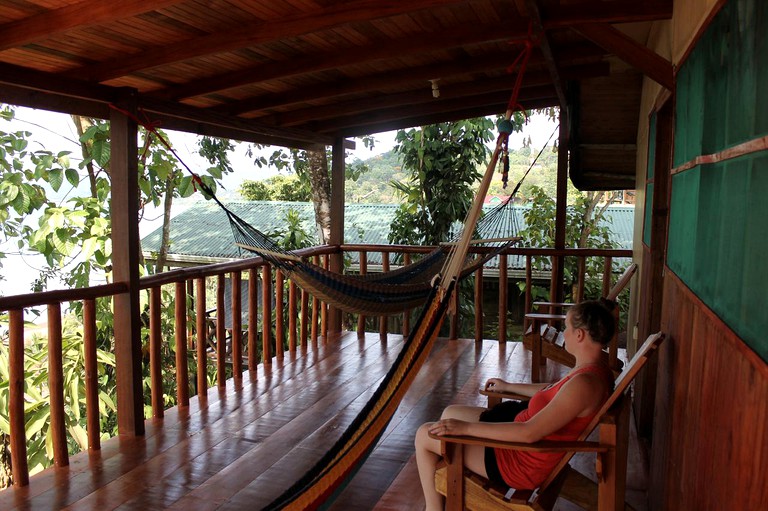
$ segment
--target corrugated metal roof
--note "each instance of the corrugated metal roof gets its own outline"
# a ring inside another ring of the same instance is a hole
[[[218,205],[210,201],[199,201],[171,219],[169,255],[175,260],[232,259],[251,257],[251,253],[242,253],[234,244],[227,216]],[[312,203],[267,201],[231,201],[226,203],[227,207],[254,227],[266,234],[286,228],[285,217],[290,209],[297,211],[302,219],[304,228],[317,240]],[[346,204],[345,209],[345,239],[346,243],[388,244],[387,236],[398,205],[394,204]],[[604,222],[609,225],[620,248],[632,248],[634,219],[634,206],[611,206],[606,211]],[[158,251],[161,237],[161,227],[142,239],[142,246],[145,254]],[[509,211],[520,227],[525,225],[523,213],[529,206],[516,205]],[[372,253],[369,257],[369,265],[381,264],[380,254]],[[494,206],[486,206],[483,210],[490,211]],[[350,254],[356,263],[357,254]],[[510,261],[513,267],[517,266],[516,262]],[[507,236],[511,233],[498,233]]]

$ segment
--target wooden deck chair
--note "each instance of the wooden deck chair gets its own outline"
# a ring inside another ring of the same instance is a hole
[[[624,509],[629,431],[630,384],[664,339],[664,333],[655,333],[648,338],[616,380],[614,391],[576,441],[541,441],[533,443],[503,442],[465,436],[429,436],[441,440],[443,457],[435,476],[436,490],[446,496],[446,509],[450,511],[468,510],[472,511],[501,510],[551,510],[559,496],[585,508],[603,511]],[[538,489],[521,491],[491,484],[484,478],[464,469],[461,444],[476,444],[493,447],[542,452],[565,452],[564,457]],[[596,452],[597,489],[589,479],[570,468],[569,461],[576,452]],[[489,407],[505,398],[522,398],[513,394],[480,391],[489,398]],[[597,442],[585,440],[596,428],[600,434]]]
[[[541,312],[529,312],[524,316],[531,325],[522,338],[526,348],[532,351],[532,379],[535,383],[540,381],[540,366],[550,359],[572,368],[575,363],[574,357],[564,349],[562,331],[550,325],[564,323],[566,309],[575,304],[562,302],[562,303],[537,301],[532,304]],[[618,337],[619,307],[613,310],[617,328],[608,346],[606,363],[617,373],[621,370],[621,362],[618,357]],[[625,270],[604,298],[615,301],[620,293],[625,289],[638,269],[637,263],[632,263]]]

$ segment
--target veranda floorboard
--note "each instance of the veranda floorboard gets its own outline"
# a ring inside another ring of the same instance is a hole
[[[30,487],[0,492],[0,510],[70,509],[75,510],[118,510],[173,509],[187,511],[221,509],[260,509],[299,479],[337,440],[377,388],[402,347],[402,336],[392,335],[383,343],[375,333],[359,339],[353,332],[336,339],[301,348],[295,355],[287,354],[283,360],[227,383],[226,387],[211,387],[204,397],[191,399],[190,407],[169,409],[162,420],[147,420],[145,437],[134,439],[112,439],[104,443],[102,450],[73,456],[69,467],[49,470],[32,477]],[[476,391],[493,375],[521,381],[530,381],[530,354],[518,343],[439,339],[369,458],[332,503],[330,510],[400,510],[421,509],[423,504],[413,457],[413,437],[420,423],[436,419],[444,407],[452,403],[485,405]],[[551,379],[557,379],[560,369],[550,362],[546,374]]]

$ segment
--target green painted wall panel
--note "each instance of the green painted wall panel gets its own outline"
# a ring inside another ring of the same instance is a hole
[[[699,166],[674,175],[672,181],[667,265],[763,359],[768,361],[768,312],[765,308],[768,285],[768,264],[762,262],[768,258],[768,152],[762,151],[719,163]],[[674,166],[681,165],[701,155],[714,154],[736,145],[768,135],[768,2],[756,0],[731,0],[718,13],[677,75],[674,153]]]

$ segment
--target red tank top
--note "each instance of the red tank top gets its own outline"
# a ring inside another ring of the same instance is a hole
[[[527,452],[498,448],[494,450],[499,470],[506,484],[515,489],[535,489],[544,481],[565,453],[549,453]],[[550,402],[566,382],[576,375],[587,372],[595,373],[606,380],[606,389],[613,389],[614,376],[609,368],[602,365],[592,364],[575,370],[559,381],[539,391],[531,398],[527,409],[519,413],[515,418],[514,422],[525,422],[538,413]],[[559,430],[545,437],[544,440],[576,440],[584,429],[593,418],[595,414],[575,418]],[[603,397],[603,401],[609,397],[609,390]]]

